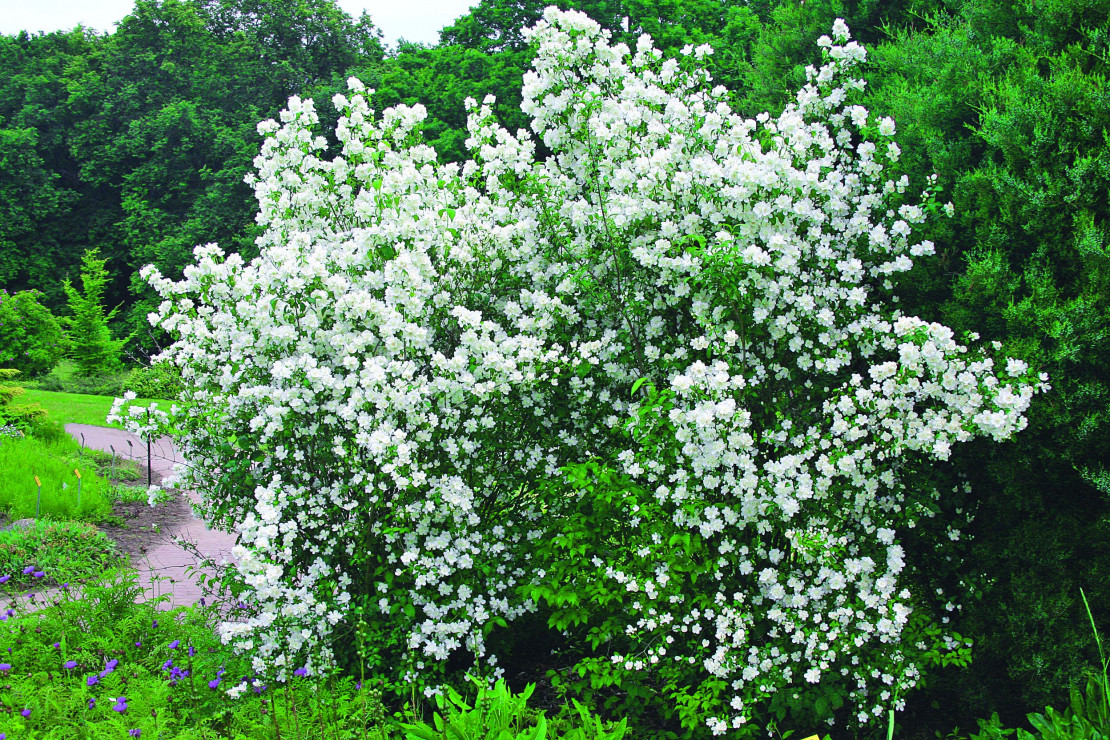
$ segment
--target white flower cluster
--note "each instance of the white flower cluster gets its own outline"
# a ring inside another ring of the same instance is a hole
[[[876,121],[849,99],[864,84],[850,74],[865,56],[841,20],[822,41],[826,62],[780,117],[739,118],[697,64],[705,49],[667,61],[645,36],[632,53],[582,14],[551,9],[529,34],[539,53],[524,83],[524,108],[551,155],[539,162],[527,132],[508,133],[493,122],[489,104],[468,101],[471,162],[441,166],[414,132],[425,111],[400,105],[376,119],[357,80],[333,101],[340,111],[337,152],[316,134],[313,103],[293,98],[278,121],[259,125],[266,138],[252,182],[260,205],[260,256],[249,263],[205,245],[179,283],[145,272],[165,301],[150,320],[178,337],[164,356],[181,367],[187,388],[183,411],[172,419],[191,464],[181,482],[204,493],[204,516],[239,532],[238,559],[254,616],[225,628],[224,637],[281,678],[297,653],[326,657],[328,641],[357,606],[399,626],[416,672],[462,648],[483,657],[489,629],[536,607],[519,590],[545,577],[529,553],[581,498],[538,499],[537,492],[571,462],[603,459],[655,493],[655,518],[632,523],[655,533],[632,559],[593,559],[601,579],[635,598],[614,663],[629,671],[686,670],[726,684],[709,724],[716,733],[746,725],[760,701],[789,686],[843,685],[865,722],[893,690],[912,686],[919,671],[903,641],[912,599],[899,579],[907,563],[896,533],[918,514],[899,466],[908,454],[946,459],[953,444],[983,435],[1002,440],[1022,428],[1031,396],[1046,384],[1013,359],[1000,374],[991,358],[957,343],[948,329],[891,310],[893,279],[933,246],[911,238],[931,208],[930,195],[911,203],[907,182],[883,177],[899,153],[893,120]],[[705,544],[713,580],[691,585],[671,567],[670,533],[692,535]],[[632,391],[645,378],[654,394]]]

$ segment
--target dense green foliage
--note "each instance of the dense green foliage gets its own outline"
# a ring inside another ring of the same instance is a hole
[[[31,528],[0,534],[0,591],[9,607],[0,623],[0,649],[4,649],[0,698],[9,709],[4,718],[5,736],[49,740],[161,737],[177,739],[319,737],[380,740],[465,738],[496,740],[559,738],[566,740],[620,740],[628,735],[625,723],[608,723],[577,703],[551,715],[528,706],[534,684],[515,695],[502,680],[491,689],[480,689],[471,705],[454,691],[436,698],[436,711],[423,712],[423,702],[386,708],[380,688],[334,672],[307,677],[300,671],[284,686],[258,681],[248,660],[233,655],[214,630],[225,604],[203,604],[164,610],[166,596],[147,600],[132,568],[118,568],[111,542],[90,525],[41,523]],[[26,592],[28,585],[66,582],[49,594]]]
[[[1000,454],[965,453],[960,464],[971,480],[978,509],[964,574],[982,596],[968,601],[963,624],[977,639],[977,660],[954,688],[968,709],[1008,698],[997,707],[1011,712],[1060,700],[1091,654],[1089,634],[1078,595],[1082,586],[1104,615],[1110,602],[1110,474],[1110,372],[1110,250],[1110,151],[1107,147],[1110,124],[1110,2],[1000,3],[966,2],[956,14],[934,16],[922,32],[899,31],[875,53],[876,65],[885,75],[872,91],[874,109],[897,118],[908,149],[930,153],[926,161],[904,163],[911,178],[937,171],[956,208],[947,232],[935,236],[946,263],[922,270],[910,307],[959,329],[976,331],[1051,374],[1055,398],[1031,411],[1030,428]]]
[[[96,577],[107,569],[121,564],[113,542],[104,534],[91,524],[68,521],[49,521],[44,518],[28,525],[0,531],[0,573],[11,574],[8,588],[21,586],[25,588],[47,585],[58,586],[69,581]],[[23,574],[24,570],[33,566],[30,574]],[[36,577],[35,572],[43,572],[42,576]]]
[[[16,383],[15,379],[19,374],[18,370],[7,368],[0,370],[0,432],[6,436],[20,436],[36,420],[44,416],[45,410],[33,403],[28,403],[24,397],[27,391]]]
[[[254,202],[243,180],[261,141],[254,128],[259,120],[275,115],[288,96],[341,77],[353,64],[381,59],[382,52],[376,31],[366,18],[353,20],[329,0],[289,3],[278,0],[139,0],[114,34],[98,36],[80,28],[68,33],[0,37],[0,204],[0,287],[41,287],[57,309],[64,301],[58,275],[76,275],[85,248],[99,248],[116,280],[105,293],[110,306],[128,301],[132,325],[142,327],[146,312],[139,294],[129,295],[130,277],[142,265],[153,261],[170,272],[180,268],[196,244],[213,241],[250,249]],[[155,340],[145,334],[137,338],[152,348]]]
[[[168,363],[160,362],[147,367],[140,367],[132,371],[125,385],[126,390],[134,393],[139,397],[174,399],[178,397],[182,389],[182,380],[179,372]]]
[[[49,309],[41,304],[39,291],[20,291],[12,295],[0,291],[0,367],[18,369],[24,376],[33,377],[47,373],[55,367],[66,351],[66,339],[58,322]]]
[[[907,310],[1002,343],[1003,350],[1050,374],[1054,392],[1032,410],[1029,430],[1003,448],[972,447],[957,454],[953,471],[973,483],[964,507],[974,513],[964,566],[941,562],[920,577],[923,585],[966,588],[956,628],[976,641],[971,668],[936,673],[906,723],[936,721],[931,701],[957,711],[962,725],[998,710],[1005,724],[1016,724],[1030,706],[1061,705],[1094,657],[1078,588],[1085,588],[1096,615],[1110,614],[1110,294],[1110,0],[896,0],[574,0],[561,5],[581,9],[631,45],[645,31],[668,53],[705,42],[715,46],[713,73],[747,114],[779,110],[818,57],[815,42],[841,16],[870,51],[866,106],[897,121],[903,171],[916,187],[934,172],[956,215],[932,234],[940,259],[923,261],[903,284]],[[465,139],[463,99],[494,94],[494,113],[511,130],[525,125],[518,94],[531,54],[520,32],[542,14],[542,0],[485,0],[444,30],[437,46],[404,44],[386,53],[369,18],[350,19],[330,0],[141,0],[114,34],[99,36],[86,31],[0,37],[0,288],[44,290],[42,302],[61,315],[66,301],[60,276],[77,275],[86,249],[98,247],[114,280],[104,286],[106,305],[124,304],[135,347],[153,351],[161,340],[143,326],[151,300],[134,274],[146,262],[177,278],[194,245],[214,241],[250,256],[256,231],[252,194],[242,180],[259,148],[256,121],[274,116],[291,93],[326,99],[353,73],[377,90],[373,104],[424,103],[429,113],[425,134],[445,162],[461,159]],[[12,346],[2,333],[0,364]]]

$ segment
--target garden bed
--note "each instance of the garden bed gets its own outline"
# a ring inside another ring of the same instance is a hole
[[[133,563],[156,544],[163,541],[180,525],[188,521],[192,516],[190,505],[181,492],[175,492],[172,498],[153,507],[143,501],[119,501],[113,504],[111,520],[97,524],[97,528],[114,543],[119,554]]]
[[[37,585],[34,580],[22,579],[21,574],[24,567],[31,566],[41,567],[44,562],[56,563],[74,559],[94,557],[101,564],[113,562],[135,566],[150,550],[167,539],[192,517],[190,504],[181,492],[173,492],[169,499],[150,506],[145,497],[147,473],[145,466],[140,466],[141,477],[130,475],[123,480],[109,479],[109,483],[119,495],[111,504],[111,514],[101,520],[84,524],[43,519],[41,523],[56,530],[73,529],[64,536],[51,536],[45,546],[31,530],[38,522],[32,519],[20,519],[14,522],[4,513],[0,513],[0,558],[4,560],[3,575],[12,575],[12,582],[2,587],[10,591],[14,587],[25,594],[28,587]],[[150,475],[154,483],[159,483],[162,477],[156,471]],[[61,548],[64,552],[43,552],[43,548]],[[104,539],[89,537],[90,531],[103,535]],[[49,578],[42,586],[57,585]],[[26,563],[19,561],[20,552],[26,559]]]

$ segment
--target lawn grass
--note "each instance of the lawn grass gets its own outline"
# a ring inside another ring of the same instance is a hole
[[[20,402],[26,404],[36,404],[47,410],[49,419],[61,424],[78,423],[118,428],[123,429],[122,425],[118,423],[109,424],[106,419],[114,400],[112,396],[99,396],[46,391],[31,388],[27,388],[25,395],[20,397]],[[145,405],[154,401],[158,402],[160,408],[169,409],[171,402],[158,399],[137,399],[135,403]]]

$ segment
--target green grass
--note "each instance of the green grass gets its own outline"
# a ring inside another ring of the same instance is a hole
[[[37,511],[45,518],[60,519],[98,520],[110,514],[109,483],[98,475],[91,460],[66,453],[70,446],[48,445],[35,438],[4,438],[0,443],[0,510],[4,510],[11,520],[35,517]],[[81,501],[77,503],[78,481],[75,470],[81,474]],[[36,480],[36,476],[41,484],[41,500]]]
[[[56,392],[27,388],[25,394],[19,398],[23,404],[37,404],[48,411],[48,418],[61,424],[76,423],[123,428],[120,423],[109,424],[106,419],[114,401],[114,397]],[[158,399],[137,399],[135,403],[143,405],[156,401],[161,409],[169,409],[171,402]]]

